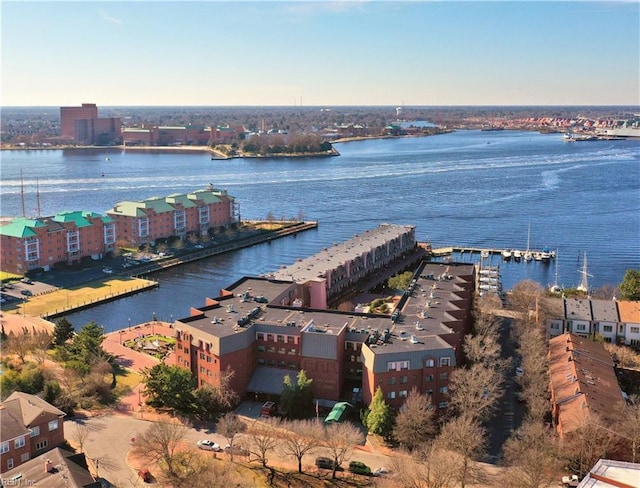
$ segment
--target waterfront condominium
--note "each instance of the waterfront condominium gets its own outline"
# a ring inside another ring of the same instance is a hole
[[[345,273],[353,267],[351,261],[340,261],[334,256],[322,273],[302,279],[280,279],[273,275],[258,278],[246,277],[220,291],[216,298],[207,298],[204,307],[191,309],[190,316],[175,322],[177,366],[190,369],[199,385],[218,385],[222,374],[232,370],[231,387],[244,398],[277,400],[281,393],[285,375],[293,380],[301,369],[312,379],[311,388],[318,405],[330,407],[338,400],[370,402],[377,388],[381,388],[388,404],[399,409],[412,388],[429,395],[434,405],[444,410],[447,406],[449,374],[460,360],[462,339],[471,326],[474,279],[474,266],[470,264],[442,264],[423,262],[418,266],[411,285],[389,314],[330,310],[313,306],[313,289],[318,279],[322,282],[339,268]],[[382,257],[389,249],[396,249],[395,260],[402,260],[404,240],[411,241],[413,229],[395,225],[395,229],[383,240],[375,230],[370,232],[371,240],[358,236],[342,245],[342,249],[365,250],[369,257],[359,262],[378,274],[385,272],[377,266],[384,260],[389,266],[395,262],[390,256]]]
[[[54,265],[59,263],[70,264],[79,263],[83,257],[102,258],[108,253],[113,251],[116,240],[116,227],[112,218],[95,213],[86,211],[70,211],[59,213],[53,216],[32,218],[17,218],[0,227],[0,265],[4,271],[21,275],[33,270],[41,269],[47,271]]]
[[[226,190],[215,189],[211,187],[185,194],[173,194],[166,197],[154,197],[139,201],[122,201],[106,212],[116,223],[118,241],[126,242],[130,246],[139,246],[147,244],[154,244],[157,239],[175,237],[184,239],[192,235],[198,237],[207,235],[208,229],[225,228],[240,221],[238,205],[234,197],[229,195]]]

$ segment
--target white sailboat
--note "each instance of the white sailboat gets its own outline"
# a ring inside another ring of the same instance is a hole
[[[555,263],[554,284],[549,287],[549,291],[553,293],[558,293],[562,290],[558,284],[558,260],[556,259]],[[558,256],[557,255],[557,250],[554,254],[554,257]]]
[[[589,293],[588,277],[594,277],[587,272],[587,254],[585,250],[584,257],[582,269],[578,270],[578,271],[582,276],[580,284],[576,289],[585,293]]]
[[[527,262],[531,261],[533,258],[533,256],[530,250],[530,224],[529,222],[528,231],[527,246],[526,250],[523,255],[523,259]]]

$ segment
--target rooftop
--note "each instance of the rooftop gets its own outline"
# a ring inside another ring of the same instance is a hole
[[[640,486],[640,464],[627,462],[604,459],[600,459],[580,483],[577,488],[608,488],[612,487],[621,488],[632,488]]]
[[[327,270],[332,270],[357,257],[365,254],[413,230],[414,226],[407,226],[388,224],[382,224],[376,228],[368,230],[361,235],[357,235],[347,241],[325,249],[315,255],[305,259],[301,259],[289,266],[285,266],[272,274],[275,279],[304,283],[316,278],[324,277]]]

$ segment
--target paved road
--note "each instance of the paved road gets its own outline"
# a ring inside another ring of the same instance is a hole
[[[96,469],[99,477],[109,481],[113,485],[119,487],[135,486],[138,481],[137,470],[143,466],[128,466],[127,457],[134,444],[133,440],[151,426],[151,422],[130,416],[118,415],[106,415],[80,419],[67,419],[64,424],[65,438],[70,439],[72,443],[77,445],[76,438],[76,424],[85,425],[89,430],[89,434],[83,445],[83,450],[89,461]],[[374,470],[380,467],[391,467],[389,456],[381,453],[364,451],[360,449],[355,449],[351,460],[358,460],[364,462]],[[205,428],[190,428],[186,437],[186,442],[194,446],[199,439],[210,439],[222,446],[226,445],[227,441],[223,436]],[[270,457],[270,465],[294,468],[294,460],[285,456],[281,450],[276,450]],[[303,458],[304,465],[315,471],[314,461],[315,457],[327,453],[318,452]],[[246,445],[248,441],[239,436],[235,442]]]

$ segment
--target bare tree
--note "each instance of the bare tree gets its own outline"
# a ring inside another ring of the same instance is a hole
[[[295,458],[298,464],[298,472],[302,474],[302,460],[304,456],[311,453],[319,447],[323,432],[322,426],[316,420],[293,420],[282,425],[285,430],[282,440],[282,448],[285,453]]]
[[[141,456],[151,462],[160,462],[162,468],[170,478],[179,478],[180,473],[179,466],[183,464],[178,455],[180,445],[184,442],[188,429],[187,427],[176,420],[169,422],[161,422],[153,423],[146,431],[139,435],[135,443],[134,451]]]
[[[602,421],[596,414],[591,413],[584,417],[579,428],[571,432],[566,435],[565,449],[562,452],[570,469],[581,478],[585,475],[598,460],[606,455],[615,437],[615,432],[604,425]]]
[[[616,429],[623,442],[621,444],[626,447],[626,454],[631,462],[636,463],[640,458],[640,395],[632,395],[628,403],[624,404],[620,416],[621,421],[618,428]]]
[[[42,365],[47,357],[47,350],[51,347],[53,340],[53,336],[49,333],[45,331],[38,332],[34,332],[31,340],[32,342],[32,352],[38,364]]]
[[[436,448],[448,451],[450,455],[450,470],[462,488],[464,488],[467,482],[475,480],[480,476],[481,472],[476,463],[477,459],[484,453],[487,434],[486,430],[481,426],[480,422],[466,415],[455,418],[444,424],[441,432],[436,441]]]
[[[10,332],[7,339],[7,353],[16,355],[24,365],[26,362],[26,357],[33,348],[33,343],[32,336],[26,327],[23,327],[22,331],[19,333]]]
[[[501,373],[480,364],[474,364],[467,368],[459,368],[452,373],[449,385],[450,394],[449,403],[462,415],[475,419],[483,420],[487,419],[495,408],[497,401],[502,394],[503,377]]]
[[[497,335],[493,334],[489,335],[468,335],[464,337],[463,348],[466,358],[473,363],[480,363],[487,366],[494,364],[500,359],[501,351],[501,347],[498,341]]]
[[[531,280],[523,280],[513,287],[509,296],[509,305],[512,310],[519,312],[524,316],[528,316],[530,311],[535,311],[537,306],[539,305],[539,298],[541,297],[543,290],[540,284]]]
[[[263,420],[254,422],[248,429],[248,433],[250,441],[249,451],[266,469],[268,462],[268,454],[275,448],[279,441],[280,434],[278,430],[280,420],[276,418],[268,418]]]
[[[410,451],[412,451],[424,444],[435,434],[436,428],[434,420],[434,410],[430,399],[425,395],[420,393],[414,388],[409,393],[404,404],[397,415],[393,432],[394,439]]]
[[[77,422],[73,424],[71,435],[72,439],[76,441],[78,445],[80,452],[84,452],[83,448],[86,441],[91,434],[91,430],[87,424]]]
[[[535,488],[543,488],[557,484],[556,474],[560,466],[554,444],[552,432],[541,423],[529,421],[522,425],[506,442],[503,450],[504,462],[510,469],[504,481],[506,486],[512,487]]]
[[[246,424],[236,415],[232,413],[228,413],[223,415],[218,422],[217,427],[218,432],[227,439],[229,446],[229,453],[231,461],[233,462],[234,448],[234,442],[236,435],[246,431]]]
[[[354,448],[354,445],[364,443],[364,436],[360,430],[351,423],[346,422],[344,423],[335,423],[326,427],[324,433],[324,446],[330,451],[330,455],[333,460],[333,464],[332,479],[335,479],[337,468],[350,458]]]

